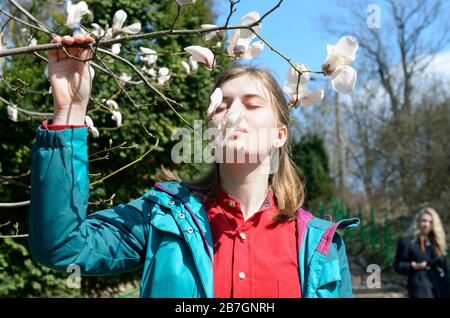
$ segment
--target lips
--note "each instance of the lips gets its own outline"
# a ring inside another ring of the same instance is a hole
[[[248,130],[245,128],[241,127],[237,127],[233,132],[233,133],[237,132],[244,133],[248,133]]]

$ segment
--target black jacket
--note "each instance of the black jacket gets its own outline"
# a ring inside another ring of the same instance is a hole
[[[429,241],[427,241],[425,252],[421,252],[419,240],[408,237],[403,237],[398,243],[396,255],[394,259],[394,268],[396,272],[404,275],[408,275],[408,293],[410,298],[446,298],[450,297],[450,275],[446,257],[445,256],[439,257],[435,253],[434,249]],[[412,260],[418,263],[426,261],[428,265],[426,269],[420,270],[414,270],[411,265]]]

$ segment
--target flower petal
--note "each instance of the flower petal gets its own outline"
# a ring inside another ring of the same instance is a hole
[[[121,29],[122,32],[129,34],[136,34],[140,32],[141,30],[141,23],[139,22],[135,23],[134,23]]]
[[[214,55],[210,49],[200,46],[190,46],[185,48],[184,49],[184,50],[192,55],[193,60],[203,63],[210,69],[214,68],[215,64],[215,59]]]
[[[157,57],[157,52],[151,49],[143,47],[140,47],[141,54],[140,59],[146,63],[148,67],[149,66],[150,66],[156,62],[158,55]]]
[[[198,62],[194,60],[193,61],[192,55],[189,59],[190,64],[193,72],[195,72],[198,68]]]
[[[247,60],[250,60],[254,58],[259,55],[262,51],[264,47],[264,42],[260,41],[255,41],[257,42],[253,42],[248,48],[243,57]]]
[[[222,103],[223,97],[223,93],[220,87],[217,87],[211,95],[210,98],[210,104],[207,110],[207,115],[208,117],[212,117],[217,107]]]
[[[298,74],[297,70],[303,73],[300,78],[300,85],[306,85],[309,83],[310,79],[310,75],[309,68],[304,64],[295,64],[296,70],[291,66],[288,71],[286,75],[286,80],[288,84],[288,85],[295,86],[296,88],[297,85],[299,73]]]
[[[116,101],[109,99],[110,100],[106,100],[105,103],[107,106],[115,110],[118,110],[119,108],[118,103]]]
[[[186,74],[190,74],[190,65],[185,61],[181,61],[181,64]]]
[[[357,75],[357,71],[352,67],[348,65],[344,65],[336,69],[336,70],[331,81],[332,82],[332,86],[335,91],[339,93],[347,94],[351,92],[354,87],[356,80]]]
[[[204,35],[205,40],[208,41],[209,41],[218,35],[220,33],[217,31],[211,31],[213,32],[209,32]],[[202,24],[201,27],[203,29],[207,29],[217,27],[217,25],[211,24]]]
[[[98,37],[102,37],[105,33],[104,29],[101,27],[96,23],[92,23],[91,26],[95,29],[92,31],[91,32],[94,36],[98,38]]]
[[[111,48],[112,53],[116,54],[117,56],[120,53],[121,49],[121,43],[115,43],[117,44],[113,44]]]
[[[88,6],[85,1],[81,1],[74,5],[69,0],[66,5],[67,16],[66,23],[69,28],[74,29],[79,28],[80,26],[82,16],[83,16],[90,13]]]
[[[122,114],[118,111],[112,111],[112,116],[111,118],[116,122],[116,126],[119,127],[122,125]]]
[[[18,113],[17,106],[13,105],[14,106],[8,105],[7,107],[7,111],[9,118],[13,121],[17,122],[18,120]]]
[[[235,55],[234,51],[238,40],[239,35],[239,31],[238,30],[234,30],[236,31],[233,31],[229,40],[228,39],[228,44],[227,51],[228,55],[234,57]]]
[[[340,55],[344,56],[349,59],[353,62],[355,60],[355,56],[359,45],[357,40],[355,36],[344,36],[337,42],[334,48],[334,53]]]
[[[303,106],[307,107],[313,104],[320,102],[324,97],[324,90],[321,88],[319,88],[313,91],[309,91],[309,90],[305,93],[301,99],[302,103]]]
[[[126,12],[122,10],[118,10],[115,14],[113,18],[112,32],[114,33],[119,31],[122,27],[127,17],[127,16]]]
[[[260,19],[260,14],[256,11],[252,11],[241,18],[240,23],[240,25],[246,26],[250,25],[254,23]],[[255,35],[252,31],[244,29],[240,29],[239,32],[239,37],[244,38],[249,38],[254,39]],[[258,25],[251,28],[257,33],[259,33],[261,29],[261,24]]]
[[[244,116],[243,112],[239,111],[228,111],[222,119],[221,123],[219,124],[219,128],[222,132],[224,136],[222,144],[223,145],[227,143],[229,138],[233,132],[239,125],[242,121],[244,117]]]
[[[196,2],[196,0],[176,0],[176,1],[180,6],[190,4],[195,4]]]

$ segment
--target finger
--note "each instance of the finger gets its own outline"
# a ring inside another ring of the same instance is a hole
[[[84,43],[84,36],[81,34],[77,34],[73,36],[74,41],[79,44]]]
[[[60,43],[62,40],[63,39],[59,36],[57,36],[53,38],[51,42],[52,43]]]
[[[86,35],[85,38],[85,43],[91,43],[95,41],[95,40],[92,36],[88,35]]]
[[[63,37],[63,43],[67,45],[71,45],[75,43],[76,43],[76,39],[78,38],[78,33],[77,35],[71,36],[66,35],[66,36]],[[78,56],[80,51],[78,47],[70,47],[66,48],[66,50],[69,54],[74,56]],[[63,51],[62,54],[67,57],[67,56]],[[82,36],[81,34],[80,36]]]
[[[58,57],[58,50],[56,49],[52,50],[49,50],[49,57]],[[57,43],[61,43],[62,39],[60,36],[56,36],[56,37],[52,39],[51,43],[53,44]]]
[[[64,36],[63,36],[62,40],[64,44],[71,45],[75,42],[74,38],[71,36],[66,35]]]

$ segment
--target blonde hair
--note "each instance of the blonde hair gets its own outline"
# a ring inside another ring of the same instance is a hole
[[[438,214],[435,210],[430,207],[423,208],[416,214],[410,227],[409,234],[413,239],[418,239],[420,232],[419,225],[421,217],[425,214],[431,215],[432,221],[432,230],[430,234],[429,233],[429,238],[438,256],[446,255],[447,253],[446,235],[442,225],[442,223]]]
[[[286,142],[280,150],[278,167],[274,173],[269,176],[269,184],[273,191],[277,203],[278,213],[275,217],[275,221],[280,222],[296,219],[297,210],[304,204],[304,186],[299,176],[299,170],[291,158],[291,144],[292,140],[290,136],[290,109],[283,92],[271,73],[267,70],[259,68],[243,65],[235,64],[220,74],[216,80],[210,92],[210,96],[216,88],[221,86],[226,82],[242,76],[247,75],[256,80],[260,81],[270,94],[271,104],[275,114],[277,122],[280,126],[284,125],[288,130],[288,136]],[[220,183],[219,172],[219,163],[214,163],[212,167],[206,174],[195,180],[182,182],[196,194],[200,194],[207,198],[215,198]],[[176,180],[181,182],[180,178],[167,169],[163,167],[155,176],[155,180],[160,181]]]

